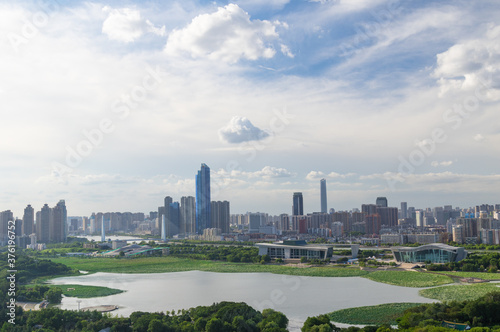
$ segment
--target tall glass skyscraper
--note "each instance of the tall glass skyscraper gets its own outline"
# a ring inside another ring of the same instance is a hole
[[[296,192],[294,193],[293,194],[293,215],[304,215],[303,208],[303,197],[301,192]]]
[[[320,187],[321,205],[321,213],[327,213],[327,196],[326,183],[326,179],[321,179],[320,182]]]
[[[210,183],[210,169],[207,165],[203,163],[196,177],[196,231],[198,234],[202,234],[204,229],[212,227],[211,222],[211,206]]]

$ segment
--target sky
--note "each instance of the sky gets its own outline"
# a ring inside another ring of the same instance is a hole
[[[295,0],[184,1],[32,1],[0,2],[0,211],[11,209],[20,218],[27,203],[39,211],[45,202],[52,206],[64,198],[70,215],[89,215],[95,211],[154,212],[167,195],[180,202],[181,196],[195,196],[195,176],[203,162],[211,168],[212,200],[230,200],[231,213],[264,212],[272,214],[291,213],[293,192],[303,192],[305,213],[320,211],[320,179],[327,179],[328,209],[351,210],[385,195],[391,207],[403,201],[417,208],[451,205],[463,207],[500,203],[500,134],[499,121],[500,91],[500,4],[496,1]]]

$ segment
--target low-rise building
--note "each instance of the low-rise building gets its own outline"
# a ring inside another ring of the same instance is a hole
[[[455,247],[440,243],[434,243],[416,247],[395,247],[391,249],[396,261],[402,263],[424,263],[428,262],[435,263],[440,263],[457,262],[466,258],[467,254],[463,247]]]

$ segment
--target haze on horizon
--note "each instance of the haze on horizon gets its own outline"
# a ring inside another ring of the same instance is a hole
[[[65,198],[69,215],[87,215],[93,211],[154,211],[167,194],[177,201],[182,196],[195,195],[195,175],[202,162],[212,168],[212,200],[230,200],[232,213],[257,212],[290,213],[293,191],[303,192],[305,212],[320,211],[319,179],[327,179],[328,207],[346,211],[385,195],[393,207],[403,201],[420,208],[446,205],[466,207],[484,203],[499,203],[500,130],[498,126],[500,98],[500,7],[497,1],[437,1],[415,2],[385,0],[235,1],[85,1],[19,1],[15,3],[0,0],[0,173],[0,210],[12,210],[17,217],[28,203],[38,211],[45,202],[52,206]]]

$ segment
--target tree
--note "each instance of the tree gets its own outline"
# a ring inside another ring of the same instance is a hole
[[[147,332],[158,332],[163,331],[164,327],[163,322],[158,319],[152,319],[149,324]]]
[[[329,317],[324,314],[319,316],[313,317],[308,317],[305,322],[301,330],[303,332],[319,332],[319,328],[322,328],[324,332],[325,331],[335,331],[337,330],[336,326],[331,323]],[[324,330],[328,327],[332,328],[330,329],[332,330]],[[327,327],[322,327],[323,325],[327,325]],[[314,326],[318,326],[318,327],[313,329]]]
[[[57,287],[52,287],[46,292],[45,292],[44,296],[47,300],[49,302],[53,304],[56,304],[61,303],[62,296],[62,292],[61,288]]]

